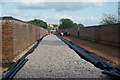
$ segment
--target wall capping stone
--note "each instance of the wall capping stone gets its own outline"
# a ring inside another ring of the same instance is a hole
[[[14,18],[11,16],[3,16],[5,17],[0,17],[0,20],[13,20],[25,23],[29,25],[31,25],[42,28],[42,27],[29,23],[18,19]],[[43,27],[43,29],[44,29],[44,28]]]

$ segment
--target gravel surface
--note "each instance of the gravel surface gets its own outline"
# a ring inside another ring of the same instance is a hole
[[[99,69],[95,67],[90,63],[79,57],[76,52],[71,49],[63,42],[54,35],[49,35],[44,38],[43,39],[33,53],[30,54],[26,57],[29,59],[27,63],[23,66],[21,70],[16,74],[14,78],[106,78],[106,80],[109,80],[109,76],[108,78],[107,76],[102,74],[100,69]]]

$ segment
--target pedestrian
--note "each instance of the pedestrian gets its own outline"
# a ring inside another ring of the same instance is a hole
[[[61,33],[62,37],[64,34],[62,31]]]

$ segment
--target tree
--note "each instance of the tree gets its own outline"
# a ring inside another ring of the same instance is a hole
[[[102,25],[107,24],[113,24],[117,23],[117,20],[116,20],[114,15],[107,14],[103,14],[103,18],[100,23],[100,24],[104,24]]]
[[[73,27],[74,25],[73,21],[67,18],[66,19],[62,18],[60,21],[60,24],[59,29],[64,29]]]
[[[42,20],[38,19],[34,19],[34,20],[27,21],[27,22],[38,26],[43,28],[47,29],[47,23]]]
[[[73,21],[67,18],[64,19],[63,17],[61,20],[60,18],[60,24],[59,29],[63,29],[75,27],[84,27],[84,25],[82,24],[73,23]]]
[[[77,27],[84,27],[84,25],[82,24],[77,24]]]
[[[85,27],[83,26],[85,25],[81,24],[74,23],[74,27]]]
[[[40,21],[39,26],[44,28],[47,29],[47,23],[45,22],[41,22]]]
[[[74,27],[78,27],[78,24],[76,23],[74,23]]]
[[[58,30],[58,27],[48,27],[48,30]]]

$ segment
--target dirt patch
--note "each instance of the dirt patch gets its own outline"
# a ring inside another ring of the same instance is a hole
[[[119,55],[120,49],[120,48],[115,46],[108,45],[95,42],[86,40],[80,39],[73,37],[62,37],[65,39],[74,43],[75,44],[76,44],[82,48],[83,48],[101,57],[105,59],[114,65],[120,66],[120,59],[119,61],[120,57]]]

